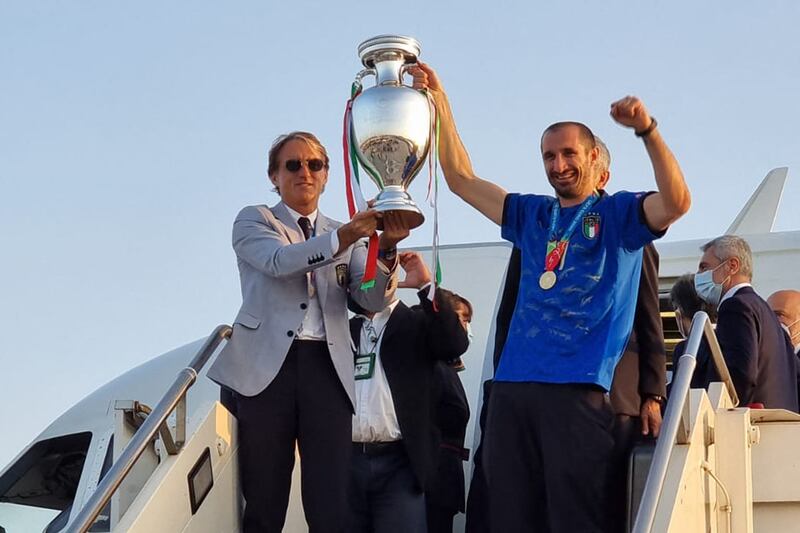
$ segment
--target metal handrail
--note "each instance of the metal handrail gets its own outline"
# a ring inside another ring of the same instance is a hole
[[[230,326],[220,324],[212,333],[186,368],[182,369],[174,382],[138,430],[98,485],[88,501],[64,531],[68,533],[86,533],[139,458],[147,448],[169,416],[196,380],[198,373],[206,363],[222,341],[230,337],[232,331]]]
[[[734,406],[738,405],[739,400],[708,315],[702,311],[698,311],[693,318],[685,352],[680,358],[677,372],[673,377],[671,392],[660,434],[656,444],[655,450],[633,529],[633,533],[650,533],[652,528],[659,500],[663,487],[672,450],[677,437],[686,404],[692,378],[697,362],[696,358],[703,336],[707,340],[711,353],[711,357],[719,376],[726,388]]]

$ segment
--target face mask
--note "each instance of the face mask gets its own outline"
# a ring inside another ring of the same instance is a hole
[[[468,344],[469,346],[472,342],[474,336],[472,330],[471,325],[468,321],[466,324],[466,331],[468,340]]]
[[[713,269],[694,274],[694,284],[697,295],[704,301],[709,304],[715,306],[719,304],[722,295],[723,283],[715,283],[713,280],[713,272],[725,264],[724,262]]]
[[[795,347],[795,348],[799,345],[795,344],[794,343],[795,339],[799,334],[800,336],[800,331],[799,331],[794,334],[791,333],[791,327],[800,322],[800,318],[788,325],[785,325],[781,323],[781,326],[786,332]]]

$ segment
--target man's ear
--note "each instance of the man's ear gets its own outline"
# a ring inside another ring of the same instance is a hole
[[[739,273],[741,268],[741,260],[737,257],[732,257],[728,259],[728,268],[731,276],[735,275]]]
[[[600,174],[599,180],[598,178],[597,189],[600,190],[604,190],[610,178],[610,171],[607,170]]]

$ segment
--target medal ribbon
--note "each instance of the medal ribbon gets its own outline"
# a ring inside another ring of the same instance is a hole
[[[561,208],[559,200],[556,197],[552,210],[550,225],[548,233],[548,238],[547,251],[545,259],[545,271],[554,271],[555,269],[562,260],[570,239],[576,229],[579,222],[586,214],[600,197],[595,194],[593,194],[584,201],[570,223],[567,229],[558,242],[556,242],[556,230]]]

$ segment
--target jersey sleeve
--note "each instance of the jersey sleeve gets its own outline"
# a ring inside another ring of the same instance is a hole
[[[637,250],[642,248],[647,244],[663,236],[667,231],[653,232],[647,223],[644,212],[644,199],[654,192],[639,192],[635,193],[624,191],[617,193],[613,196],[615,204],[618,227],[623,228],[621,232],[621,241],[624,248],[630,250]]]
[[[541,205],[541,203],[547,201],[547,197],[531,194],[521,195],[517,193],[511,193],[506,195],[503,211],[503,222],[501,226],[501,234],[502,238],[511,242],[517,247],[522,248],[522,237],[528,224],[535,224],[536,211]]]

